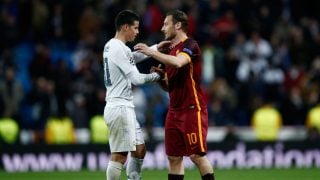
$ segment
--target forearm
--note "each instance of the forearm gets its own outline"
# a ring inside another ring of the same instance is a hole
[[[148,74],[143,74],[139,73],[137,69],[136,68],[132,70],[128,75],[129,79],[131,80],[132,84],[136,85],[140,85],[145,83],[150,82],[158,81],[160,79],[160,75],[159,74],[155,72]]]
[[[162,63],[166,65],[172,66],[178,68],[182,67],[183,66],[181,62],[180,63],[180,59],[175,56],[165,54],[157,51],[153,51],[151,55],[151,57],[152,57]]]

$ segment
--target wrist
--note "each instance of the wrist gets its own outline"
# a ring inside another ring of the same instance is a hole
[[[159,44],[155,44],[149,47],[152,48],[150,49],[157,51],[158,51],[159,46],[158,48]]]
[[[160,74],[156,72],[152,72],[152,74],[154,74],[159,81],[161,79],[161,75]]]
[[[151,51],[150,56],[153,57],[156,53],[157,51],[151,49],[150,53]]]

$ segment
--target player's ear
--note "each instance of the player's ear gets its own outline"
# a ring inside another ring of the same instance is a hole
[[[182,25],[181,22],[177,22],[175,25],[176,29],[181,29]]]
[[[124,24],[122,27],[124,31],[127,31],[129,29],[129,25],[128,24]]]

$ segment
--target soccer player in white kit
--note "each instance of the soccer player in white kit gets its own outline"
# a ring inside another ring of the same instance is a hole
[[[124,10],[119,13],[115,20],[116,32],[115,37],[111,39],[105,44],[103,53],[104,71],[104,77],[106,89],[106,103],[104,113],[104,118],[109,130],[109,143],[111,155],[106,172],[106,176],[107,180],[119,180],[123,166],[127,160],[127,156],[130,151],[131,157],[127,164],[127,175],[128,179],[141,179],[141,168],[146,149],[140,126],[139,125],[134,110],[132,91],[132,85],[138,85],[143,83],[156,81],[160,79],[160,74],[153,72],[149,74],[141,74],[137,69],[135,62],[147,57],[141,53],[131,52],[130,48],[126,46],[125,42],[130,42],[135,39],[139,32],[139,16],[129,10]]]

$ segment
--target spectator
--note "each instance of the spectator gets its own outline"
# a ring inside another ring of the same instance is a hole
[[[36,40],[43,40],[47,36],[48,26],[47,22],[49,18],[49,12],[48,5],[42,0],[35,0],[33,1],[32,2],[32,19],[33,35]]]
[[[12,118],[16,120],[19,120],[20,113],[19,112],[20,105],[23,97],[23,91],[20,82],[15,79],[15,71],[14,67],[10,66],[5,66],[4,69],[4,78],[2,82],[0,79],[0,102],[2,99],[3,103],[3,108],[1,108],[0,112],[3,111],[1,112],[0,117],[5,117]]]
[[[247,41],[244,45],[244,56],[241,60],[237,72],[237,76],[240,81],[247,81],[251,78],[259,78],[261,74],[265,69],[268,65],[269,61],[268,61],[272,54],[272,50],[269,42],[261,37],[259,32],[255,31],[251,33],[251,39]],[[250,76],[252,75],[253,77]]]
[[[35,141],[38,142],[42,142],[44,137],[44,128],[46,124],[49,117],[57,117],[58,113],[58,102],[56,97],[54,93],[55,91],[55,83],[43,77],[40,77],[36,79],[36,83],[34,86],[33,90],[28,94],[27,99],[28,103],[32,108],[32,117],[33,121],[32,126],[36,132]]]
[[[303,125],[303,122],[306,117],[306,105],[304,101],[301,88],[297,87],[294,87],[290,89],[288,93],[284,94],[284,99],[283,97],[280,111],[283,117],[283,123],[286,125],[293,125],[291,126]]]

